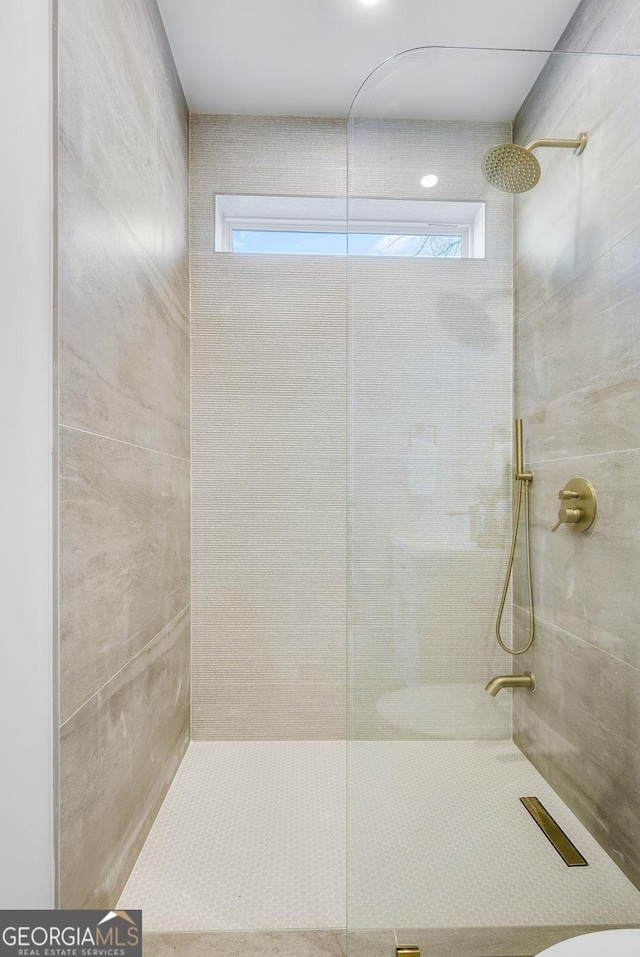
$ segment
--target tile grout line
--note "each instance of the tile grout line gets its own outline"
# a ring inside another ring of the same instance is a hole
[[[129,659],[112,675],[108,678],[106,682],[91,695],[58,727],[61,732],[66,724],[70,721],[99,694],[122,672],[137,658],[146,650],[178,620],[192,605],[190,600],[174,617],[135,654]]]
[[[181,461],[191,464],[191,460],[168,452],[140,445],[110,436],[84,429],[67,425],[61,423],[59,427],[67,430],[89,435],[130,447],[169,457]]]
[[[532,468],[535,466],[583,459],[627,454],[640,452],[640,447],[632,447],[630,448],[618,449],[610,451],[587,453],[580,455],[572,455],[534,461],[530,463]]]
[[[640,667],[637,666],[607,651],[588,639],[582,637],[567,629],[560,626],[541,615],[536,613],[536,619],[550,626],[553,630],[561,632],[566,635],[591,647],[615,661],[640,673]],[[528,610],[515,602],[513,606],[528,615]]]
[[[631,236],[638,231],[639,226],[636,226],[599,255],[557,289],[543,299],[527,312],[522,314],[517,317],[517,324],[526,322],[539,310],[574,283],[581,279],[581,278],[615,250]],[[520,264],[521,260],[514,262],[514,269]],[[517,313],[517,307],[514,311]]]

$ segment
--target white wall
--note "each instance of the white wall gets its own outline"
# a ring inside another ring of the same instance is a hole
[[[51,19],[50,0],[2,0],[0,7],[0,110],[3,132],[0,154],[0,289],[3,293],[0,326],[0,441],[2,468],[0,472],[0,595],[3,617],[1,633],[0,754],[2,782],[0,793],[0,908],[53,907],[54,900],[52,701],[52,530],[51,526],[52,316],[52,148]]]

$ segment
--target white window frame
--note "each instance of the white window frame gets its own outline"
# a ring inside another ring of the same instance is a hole
[[[461,257],[441,257],[455,259],[484,258],[484,237],[485,203],[432,202],[428,201],[364,199],[349,200],[349,207],[359,215],[347,219],[344,214],[346,203],[344,199],[324,197],[255,196],[245,195],[233,196],[220,194],[215,197],[215,252],[233,253],[233,231],[274,231],[358,233],[380,233],[390,235],[448,235],[460,237],[462,242]],[[444,217],[453,213],[463,213],[456,221],[450,221]],[[402,212],[413,213],[412,218],[399,218],[397,214]],[[419,220],[415,217],[416,209],[424,214]],[[269,206],[269,215],[259,215]],[[372,214],[385,212],[384,218]]]

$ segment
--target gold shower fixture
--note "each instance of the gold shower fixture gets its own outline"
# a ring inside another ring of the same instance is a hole
[[[513,534],[506,575],[496,620],[495,631],[497,642],[504,651],[511,655],[517,656],[526,653],[532,645],[535,634],[535,622],[531,567],[530,524],[530,488],[534,477],[532,472],[524,469],[523,458],[523,428],[521,419],[515,419],[515,477],[517,488],[516,508],[513,523]],[[522,501],[523,497],[525,502],[526,569],[529,600],[529,633],[528,640],[522,648],[517,650],[506,645],[501,636],[501,623],[514,564]]]
[[[558,494],[561,504],[558,515],[558,521],[552,529],[554,533],[563,523],[574,532],[583,532],[591,528],[597,516],[597,496],[594,488],[589,481],[583,478],[575,478],[570,480]]]
[[[588,136],[583,131],[577,139],[538,139],[531,142],[525,147],[511,143],[503,143],[490,148],[485,154],[482,161],[482,170],[485,177],[491,185],[500,190],[511,193],[525,192],[535,187],[540,180],[541,170],[539,162],[532,151],[538,148],[564,148],[573,149],[575,156],[580,155],[585,149]]]

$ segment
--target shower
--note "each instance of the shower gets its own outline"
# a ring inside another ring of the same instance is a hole
[[[535,634],[535,629],[531,566],[530,531],[530,487],[533,480],[533,472],[523,470],[523,448],[522,419],[517,419],[515,423],[515,449],[516,457],[515,474],[518,490],[514,520],[512,542],[503,590],[496,621],[495,632],[498,643],[505,652],[515,656],[524,654],[531,648]],[[501,636],[501,622],[514,563],[523,494],[525,502],[526,563],[529,604],[530,630],[529,637],[524,647],[518,651],[508,647],[504,642]]]
[[[511,143],[501,143],[489,149],[482,158],[482,170],[486,179],[492,186],[505,192],[516,193],[525,192],[535,187],[539,181],[541,174],[540,164],[532,151],[537,148],[568,148],[573,150],[576,157],[583,152],[587,143],[587,133],[582,132],[576,140],[564,139],[536,139],[525,147]]]

